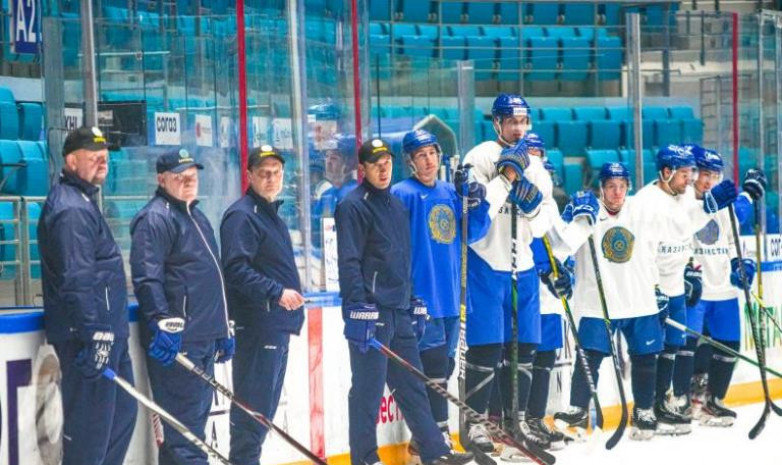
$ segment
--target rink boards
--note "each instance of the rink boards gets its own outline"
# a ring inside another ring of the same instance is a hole
[[[347,463],[347,395],[350,384],[350,369],[338,298],[333,294],[310,295],[306,323],[299,337],[292,338],[287,376],[279,409],[274,421],[296,439],[319,455],[327,455],[336,463]],[[0,317],[0,465],[57,465],[60,447],[61,418],[57,382],[59,377],[57,360],[50,346],[44,344],[42,312],[38,309],[19,309]],[[409,435],[393,394],[386,391],[378,415],[378,439],[388,463],[398,463],[402,458],[400,444],[408,441]],[[778,235],[768,235],[763,268],[764,299],[777,317],[782,311],[782,238]],[[141,409],[126,464],[142,465],[155,464],[155,439],[149,414]],[[748,402],[761,400],[758,369],[740,361],[735,372],[729,400]],[[207,431],[207,441],[228,455],[228,404],[222,396],[215,396]],[[567,402],[571,362],[568,354],[563,352],[552,380],[552,397],[549,404],[550,409],[562,408]],[[609,423],[618,421],[617,397],[611,363],[603,363],[599,393]],[[277,436],[271,435],[264,448],[262,463],[271,465],[303,461],[302,457]],[[137,388],[149,394],[143,351],[139,348],[135,308],[131,307],[131,351]],[[782,335],[768,324],[768,363],[778,369],[782,368]],[[742,352],[754,359],[755,355],[748,326],[743,318]],[[217,379],[230,386],[230,364],[216,366]],[[746,257],[754,257],[754,238],[748,237],[742,240]],[[777,394],[782,394],[782,385],[775,379],[773,386]],[[456,410],[452,407],[452,431],[456,431]],[[451,392],[457,392],[455,375],[450,386]],[[629,379],[625,382],[626,392],[630,392]]]

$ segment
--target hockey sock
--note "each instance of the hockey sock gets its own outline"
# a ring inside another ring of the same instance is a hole
[[[555,364],[556,358],[556,350],[552,350],[536,353],[533,364],[533,375],[528,402],[527,411],[529,418],[544,418],[549,395],[549,391],[551,372]]]
[[[448,360],[447,379],[450,379],[455,369],[456,365],[455,357],[449,357]]]
[[[423,370],[426,375],[445,389],[447,388],[448,353],[446,344],[438,347],[426,350],[420,353]],[[447,399],[427,387],[427,392],[433,417],[439,427],[447,426],[448,422],[448,410]]]
[[[695,362],[695,352],[697,348],[697,339],[688,337],[685,346],[681,347],[677,352],[674,366],[673,385],[674,395],[678,397],[686,394],[689,398],[690,393],[691,379],[693,374]]]
[[[711,345],[706,343],[702,343],[698,345],[695,353],[694,372],[695,375],[708,373],[711,363],[713,350]]]
[[[503,412],[502,403],[501,381],[502,375],[502,358],[495,368],[495,381],[492,386],[492,392],[491,392],[488,410],[489,419],[494,419],[499,423],[501,420]]]
[[[473,409],[480,413],[485,413],[487,408],[495,377],[495,369],[502,355],[502,344],[491,344],[468,347],[465,357],[466,361],[465,386],[465,402]]]
[[[591,399],[590,386],[582,368],[582,362],[578,358],[581,355],[577,355],[573,373],[570,398],[570,405],[586,409]],[[596,351],[587,349],[584,350],[593,380],[595,384],[595,388],[597,388],[599,373],[599,368],[606,354]]]
[[[526,411],[532,379],[532,370],[534,357],[537,344],[522,343],[518,343],[517,347],[518,355],[518,400],[519,412],[515,413],[518,418],[519,413]],[[507,415],[506,418],[513,418],[511,407],[511,398],[512,394],[511,385],[511,376],[510,355],[506,349],[507,358],[504,361],[503,368],[502,397],[504,409]],[[509,343],[505,348],[510,349]]]
[[[631,378],[633,395],[636,407],[640,409],[648,409],[652,408],[655,394],[654,389],[655,372],[658,366],[656,358],[656,354],[647,354],[643,355],[631,355]]]
[[[661,403],[665,398],[669,387],[670,387],[673,375],[673,369],[675,360],[675,356],[678,349],[677,347],[666,344],[662,353],[659,355],[657,363],[656,386],[656,400]]]
[[[732,376],[736,360],[736,357],[714,347],[708,378],[708,389],[711,394],[718,399],[724,399],[726,395]],[[740,345],[739,341],[718,341],[736,351],[740,351]]]

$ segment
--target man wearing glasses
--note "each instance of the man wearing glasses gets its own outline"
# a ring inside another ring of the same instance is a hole
[[[234,354],[234,340],[229,331],[225,290],[218,249],[213,230],[206,216],[197,208],[198,170],[203,169],[184,148],[160,155],[156,163],[158,187],[155,195],[131,222],[131,269],[135,294],[138,300],[142,343],[148,350],[148,372],[154,400],[203,440],[206,422],[211,408],[213,393],[211,387],[174,362],[178,352],[182,352],[197,366],[211,376],[214,371],[214,364],[228,361]],[[208,465],[207,456],[167,424],[163,426],[164,441],[159,451],[159,465],[185,464]]]
[[[304,323],[303,298],[290,235],[286,225],[277,213],[283,201],[277,199],[283,187],[284,157],[269,144],[253,150],[248,157],[248,178],[250,186],[245,195],[228,208],[223,218],[221,226],[222,262],[227,284],[230,315],[236,320],[237,352],[233,364],[233,385],[238,398],[247,399],[250,408],[273,420],[278,406],[287,368],[289,342],[291,334],[298,335]],[[262,446],[268,430],[233,405],[230,413],[231,433],[230,461],[236,465],[259,464]]]
[[[104,182],[108,172],[107,164],[108,154],[106,139],[98,128],[83,127],[68,133],[63,147],[64,165],[59,180],[48,194],[38,225],[38,234],[41,256],[46,336],[58,355],[62,369],[63,443],[63,465],[94,463],[122,465],[136,421],[137,407],[133,398],[119,393],[115,384],[100,376],[107,366],[126,380],[133,382],[131,362],[128,351],[128,330],[126,281],[121,254],[108,226],[96,203],[100,185]]]

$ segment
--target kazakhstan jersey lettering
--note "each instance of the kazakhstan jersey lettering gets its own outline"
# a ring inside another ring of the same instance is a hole
[[[700,230],[692,237],[694,264],[702,267],[703,289],[702,300],[719,301],[732,299],[737,297],[738,289],[731,285],[730,280],[731,259],[736,256],[735,245],[731,230],[729,209],[722,209]]]

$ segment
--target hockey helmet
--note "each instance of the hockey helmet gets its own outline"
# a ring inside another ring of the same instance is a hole
[[[423,129],[418,129],[406,133],[403,138],[402,145],[403,153],[406,157],[411,158],[414,152],[419,149],[428,146],[434,146],[438,154],[442,152],[441,148],[435,135]]]
[[[492,107],[492,114],[493,118],[501,121],[504,117],[513,116],[519,116],[530,115],[530,108],[524,98],[519,95],[502,93],[495,98]]]
[[[715,151],[698,146],[694,146],[693,152],[695,163],[699,170],[721,173],[724,167],[724,163],[720,154]]]
[[[695,159],[690,148],[673,144],[671,144],[660,149],[656,155],[656,168],[658,172],[662,172],[663,169],[667,167],[673,170],[686,167],[695,167]]]
[[[621,178],[627,180],[629,187],[630,183],[630,172],[624,163],[618,162],[607,162],[602,165],[599,174],[599,179],[601,187],[607,180],[614,178]]]

